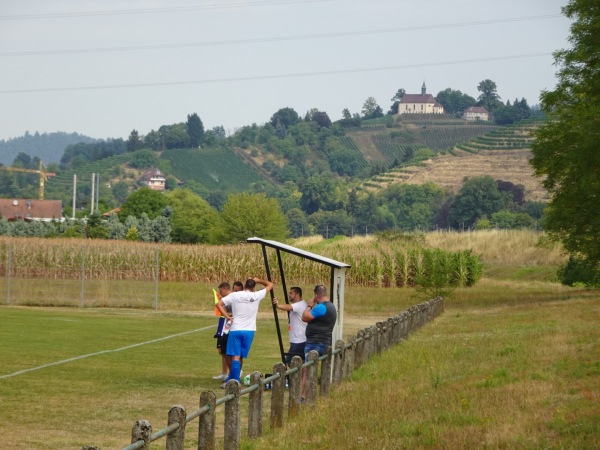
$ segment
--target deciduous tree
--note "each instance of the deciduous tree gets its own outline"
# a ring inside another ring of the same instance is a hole
[[[497,88],[496,83],[491,80],[487,79],[480,82],[477,88],[481,93],[478,99],[479,104],[487,109],[488,111],[492,112],[501,105],[500,97],[497,93]]]
[[[267,239],[284,240],[288,235],[287,220],[276,200],[268,198],[262,193],[253,194],[249,193],[230,194],[220,214],[220,220],[215,231],[216,240],[220,243],[233,243],[244,242],[247,238],[255,236]]]
[[[477,103],[475,99],[467,94],[463,94],[460,90],[452,90],[450,87],[444,90],[439,92],[435,98],[444,108],[445,112],[450,114],[461,113],[469,107],[473,106]]]
[[[399,105],[400,101],[405,94],[405,89],[401,88],[399,88],[395,95],[391,98],[392,104],[389,111],[388,110],[388,114],[396,114],[398,113]]]
[[[491,176],[484,176],[480,177],[476,177],[466,180],[456,197],[450,208],[449,215],[450,225],[458,229],[472,227],[480,217],[489,217],[494,213],[504,208],[509,200],[510,194],[500,192],[498,188],[497,183]]]
[[[275,113],[274,113],[270,120],[270,122],[274,128],[282,127],[286,129],[291,126],[296,124],[301,121],[301,119],[297,112],[291,108],[288,107],[280,109]]]
[[[319,210],[330,211],[340,209],[344,209],[348,202],[347,186],[341,180],[337,180],[332,177],[330,173],[324,173],[310,177],[301,188],[302,195],[300,202],[302,209],[309,215]]]
[[[128,197],[121,207],[121,211],[119,213],[119,218],[126,218],[129,216],[133,216],[139,219],[143,213],[146,213],[150,219],[156,218],[167,205],[167,202],[164,195],[160,192],[152,190],[146,187],[143,187],[132,193]]]
[[[210,234],[212,228],[217,221],[217,212],[210,206],[208,202],[198,195],[187,189],[177,189],[164,194],[172,210],[171,222],[172,224],[172,235],[173,241],[181,243],[205,243],[209,242]]]
[[[533,158],[531,162],[537,176],[544,177],[543,183],[550,193],[551,200],[546,212],[545,229],[551,237],[562,242],[566,250],[572,255],[582,257],[597,267],[600,265],[600,215],[598,209],[600,202],[600,58],[600,9],[596,1],[586,0],[571,0],[562,10],[567,17],[573,20],[569,40],[572,47],[554,52],[555,62],[559,68],[556,90],[543,92],[541,96],[542,108],[549,120],[536,132],[536,140],[532,146]]]
[[[371,119],[384,116],[381,108],[374,97],[368,97],[365,101],[363,105],[362,112],[362,117],[365,119]]]

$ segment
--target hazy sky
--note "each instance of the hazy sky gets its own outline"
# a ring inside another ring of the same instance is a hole
[[[478,98],[477,85],[486,78],[495,81],[502,101],[525,97],[530,105],[538,104],[540,90],[555,88],[554,50],[568,47],[569,21],[559,13],[565,0],[138,0],[0,0],[0,139],[16,137],[28,132],[77,132],[96,138],[127,138],[133,128],[143,135],[163,125],[187,121],[187,114],[198,113],[206,129],[221,125],[230,132],[244,125],[263,124],[280,108],[291,107],[302,116],[312,107],[327,112],[332,120],[340,119],[343,108],[359,114],[367,97],[374,97],[385,113],[390,109],[391,99],[400,87],[408,93],[419,93],[424,80],[429,93],[435,95],[448,87]]]

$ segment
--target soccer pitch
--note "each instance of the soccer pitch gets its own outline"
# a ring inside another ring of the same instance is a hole
[[[0,310],[0,430],[3,448],[51,449],[64,448],[80,449],[84,445],[96,445],[102,448],[118,448],[127,445],[133,423],[138,419],[148,419],[156,430],[166,426],[167,411],[175,404],[181,404],[189,412],[197,408],[201,391],[212,390],[220,397],[219,382],[212,380],[212,376],[220,372],[220,356],[216,353],[214,334],[217,320],[214,315],[174,312],[103,309],[31,308],[3,306]],[[273,364],[279,360],[279,348],[273,318],[264,313],[258,323],[258,329],[251,353],[244,367],[246,374],[252,371],[271,372]],[[280,317],[282,330],[286,330],[284,317]]]

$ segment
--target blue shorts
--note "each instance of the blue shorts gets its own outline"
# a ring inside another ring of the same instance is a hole
[[[308,359],[308,353],[313,350],[316,350],[320,356],[324,355],[327,350],[329,346],[329,344],[319,343],[306,343],[305,346],[305,360],[307,363]]]
[[[230,331],[227,346],[226,354],[229,356],[240,356],[243,358],[247,358],[254,336],[255,332],[253,331],[237,330],[239,331]]]

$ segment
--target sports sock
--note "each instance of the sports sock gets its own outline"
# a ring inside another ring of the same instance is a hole
[[[238,381],[239,383],[240,379],[241,364],[239,360],[233,360],[231,364],[231,367],[228,379],[234,379]]]

